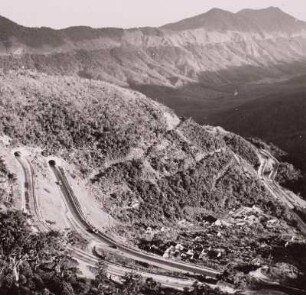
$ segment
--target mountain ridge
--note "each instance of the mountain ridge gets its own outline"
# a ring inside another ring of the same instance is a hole
[[[175,87],[192,82],[200,82],[203,73],[211,71],[220,71],[229,67],[249,65],[259,67],[271,67],[285,62],[290,63],[298,61],[305,62],[306,34],[306,25],[302,22],[295,22],[293,17],[288,17],[287,22],[278,17],[276,27],[280,22],[282,30],[273,32],[268,30],[273,27],[265,20],[262,28],[248,18],[233,13],[215,9],[204,14],[204,26],[189,30],[179,31],[150,27],[125,29],[115,28],[108,28],[72,27],[59,30],[55,30],[48,28],[28,28],[20,26],[6,19],[0,27],[1,36],[0,45],[0,56],[3,61],[1,67],[14,65],[22,67],[36,69],[52,74],[60,71],[64,74],[75,75],[85,71],[94,79],[106,80],[118,84],[128,86],[132,83],[162,85]],[[69,64],[69,69],[59,63],[60,56],[66,59]],[[206,20],[213,30],[206,30],[205,25]],[[249,13],[243,10],[240,14]],[[237,27],[243,29],[237,31]],[[224,19],[224,15],[229,16]]]
[[[176,22],[160,26],[163,28],[177,30],[185,30],[198,28],[206,26],[207,29],[216,29],[221,22],[223,30],[237,29],[243,31],[257,31],[258,29],[262,29],[270,31],[278,31],[279,29],[274,26],[270,27],[263,27],[261,22],[263,18],[269,18],[280,22],[286,20],[287,25],[291,25],[298,29],[305,28],[306,22],[300,21],[276,7],[270,7],[262,9],[244,9],[235,13],[220,9],[214,8],[205,13]]]
[[[207,29],[218,29],[222,28],[224,30],[229,30],[237,27],[235,25],[242,23],[248,27],[247,22],[242,18],[237,17],[237,14],[225,10],[214,8],[207,12],[184,20],[162,26],[161,28],[166,29],[177,31],[182,30],[194,29],[203,27]],[[244,27],[243,30],[248,29]]]

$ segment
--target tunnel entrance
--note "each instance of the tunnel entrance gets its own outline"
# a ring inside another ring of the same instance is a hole
[[[15,157],[20,157],[21,155],[22,154],[18,151],[14,152],[14,154]]]
[[[53,160],[49,160],[49,162],[48,162],[50,166],[54,166],[52,167],[56,166],[56,162]]]

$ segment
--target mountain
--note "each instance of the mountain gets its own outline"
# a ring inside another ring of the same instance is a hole
[[[111,228],[99,227],[115,240],[158,255],[166,255],[175,245],[179,245],[182,252],[176,259],[196,264],[200,267],[209,266],[224,273],[221,279],[240,289],[242,282],[249,281],[257,283],[251,272],[256,269],[266,271],[263,266],[268,265],[267,277],[290,286],[305,288],[304,274],[305,266],[300,258],[305,252],[304,237],[297,227],[296,216],[278,197],[265,181],[266,176],[259,174],[263,167],[263,160],[258,148],[241,137],[217,127],[202,126],[190,119],[185,120],[178,118],[172,110],[136,92],[104,82],[64,76],[52,76],[33,71],[19,70],[0,75],[1,94],[0,99],[0,156],[5,179],[10,172],[16,175],[16,181],[23,184],[24,180],[16,168],[16,150],[22,153],[17,156],[28,160],[34,172],[35,187],[39,193],[38,209],[44,221],[50,213],[54,218],[48,223],[58,228],[64,228],[68,208],[58,202],[61,197],[50,174],[49,159],[55,159],[67,179],[86,216],[86,220],[93,218],[93,214],[88,208],[99,210],[101,218],[93,224],[100,223],[106,211],[117,222]],[[23,190],[14,189],[12,199],[19,197]],[[84,183],[85,189],[78,191],[79,183]],[[292,278],[290,268],[297,274]],[[88,234],[80,232],[87,240]],[[301,200],[292,194],[290,198]],[[108,247],[104,246],[104,251],[108,253]]]
[[[180,116],[193,117],[198,123],[217,124],[239,133],[239,128],[235,128],[241,121],[236,110],[244,105],[265,104],[271,105],[276,95],[294,96],[294,87],[301,88],[302,83],[286,86],[279,86],[280,82],[288,80],[293,81],[295,77],[306,75],[306,23],[298,20],[275,7],[258,10],[246,9],[234,14],[217,8],[200,15],[158,28],[139,28],[127,29],[111,28],[95,29],[88,27],[73,27],[61,30],[55,30],[48,28],[25,28],[5,18],[0,17],[0,66],[4,71],[12,69],[33,69],[49,74],[78,76],[106,81],[139,91],[153,99],[163,103],[174,109]],[[301,159],[295,156],[306,147],[303,141],[293,141],[297,144],[288,146],[287,140],[282,141],[270,136],[271,132],[291,132],[290,125],[300,127],[293,132],[306,131],[293,117],[284,125],[289,127],[287,131],[269,128],[277,123],[272,116],[272,124],[261,128],[261,135],[290,152],[295,163],[299,163]],[[252,120],[244,121],[244,136],[257,136],[258,132],[254,131]],[[223,118],[223,113],[237,113],[229,120]],[[288,98],[285,102],[296,108],[296,112],[302,111]],[[287,119],[285,111],[280,117]],[[299,167],[304,170],[305,164]]]
[[[91,240],[97,229],[116,243],[109,247],[103,244],[104,268],[109,262],[130,267],[130,261],[116,245],[126,245],[143,256],[145,252],[204,268],[209,267],[223,274],[216,278],[238,290],[263,288],[262,276],[290,293],[305,289],[305,202],[292,192],[280,186],[280,182],[295,186],[299,173],[286,160],[303,161],[304,153],[305,118],[306,24],[273,7],[262,10],[245,10],[235,13],[214,9],[204,14],[158,28],[134,28],[130,29],[75,27],[60,30],[24,27],[0,16],[0,205],[2,209],[25,208],[29,214],[21,220],[1,214],[1,219],[10,224],[29,219],[31,230],[41,223],[49,229],[76,230],[80,236],[74,237],[84,248],[72,252],[79,260],[92,261],[97,250]],[[26,261],[13,269],[21,270],[20,285],[38,281],[30,278]],[[258,139],[246,139],[240,136],[258,136],[275,143],[291,153],[286,159],[279,149]],[[159,270],[142,261],[132,267],[159,274]],[[37,284],[42,287],[42,281],[52,282],[36,265],[32,267],[42,275]],[[218,127],[211,127],[211,123],[235,130],[239,135]],[[77,204],[77,213],[71,210],[71,203]],[[212,282],[209,278],[197,276],[197,279]],[[13,265],[15,256],[10,261],[3,265]],[[4,282],[12,281],[10,276],[5,276]],[[177,114],[161,102],[174,108]]]
[[[181,31],[199,29],[205,29],[208,31],[234,31],[249,32],[247,31],[255,32],[257,28],[252,26],[252,24],[243,16],[237,15],[233,13],[220,9],[215,8],[203,14],[183,20],[176,23],[172,23],[163,26],[160,28],[175,31]]]
[[[160,28],[137,28],[124,30],[115,28],[95,29],[87,27],[76,27],[60,30],[54,30],[47,28],[26,28],[18,25],[4,18],[0,19],[1,40],[0,51],[2,67],[18,67],[35,68],[43,72],[75,75],[82,75],[108,81],[127,86],[134,85],[153,85],[177,87],[211,80],[218,84],[230,81],[222,72],[236,67],[252,67],[266,70],[266,77],[281,75],[287,77],[295,73],[292,67],[288,72],[277,69],[279,65],[295,63],[304,61],[306,44],[305,40],[306,24],[294,18],[277,9],[269,8],[261,11],[242,11],[236,14],[217,9],[212,10],[202,15],[173,24],[166,25]],[[211,74],[216,77],[206,79]],[[238,77],[244,78],[243,74]]]
[[[237,13],[238,15],[248,19],[251,22],[257,25],[259,29],[265,32],[284,32],[289,34],[293,34],[297,32],[305,30],[305,22],[299,20],[285,13],[276,7],[271,7],[267,9],[254,10],[250,9],[244,9]]]
[[[269,8],[257,10],[247,9],[242,10],[235,14],[230,12],[215,8],[203,14],[163,26],[160,28],[177,31],[183,31],[204,28],[208,31],[233,31],[255,33],[261,32],[262,34],[274,32],[285,32],[289,34],[305,30],[305,22],[300,21],[282,11],[278,8],[274,7],[269,7]]]
[[[170,109],[147,98],[139,93],[102,82],[91,82],[80,78],[64,77],[54,77],[31,72],[19,71],[3,75],[0,79],[0,85],[2,90],[0,132],[24,145],[42,148],[45,155],[51,154],[64,158],[83,170],[84,177],[89,177],[92,183],[97,185],[104,195],[105,206],[120,221],[129,223],[142,222],[147,226],[160,222],[173,225],[177,220],[185,218],[195,220],[196,216],[186,209],[199,206],[216,214],[229,211],[239,205],[249,206],[262,204],[263,208],[272,214],[276,214],[278,205],[267,205],[270,196],[268,191],[260,184],[256,171],[260,163],[254,146],[241,138],[217,128],[199,125],[191,120],[181,121]],[[141,210],[123,211],[122,208],[133,202],[139,202]],[[236,160],[238,156],[245,162],[245,168]],[[245,186],[236,191],[239,182],[245,182]],[[163,201],[164,206],[160,206],[157,200]],[[196,181],[198,188],[193,187]],[[248,193],[248,198],[243,197]]]
[[[5,18],[0,18],[0,67],[4,69],[32,69],[51,74],[75,75],[107,81],[138,90],[156,100],[162,101],[182,115],[199,118],[202,112],[202,118],[199,122],[204,121],[208,111],[217,112],[233,108],[241,101],[247,101],[249,97],[239,98],[234,95],[237,89],[256,81],[269,83],[290,78],[306,73],[305,53],[306,49],[306,23],[297,20],[275,7],[261,10],[243,10],[236,14],[218,9],[214,9],[204,14],[159,28],[135,28],[126,30],[115,28],[94,29],[87,27],[74,27],[61,30],[53,30],[49,28],[27,28],[16,24]]]

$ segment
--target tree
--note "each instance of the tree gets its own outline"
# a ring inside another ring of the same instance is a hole
[[[132,272],[126,274],[123,280],[123,290],[124,294],[129,295],[133,295],[142,294],[142,292],[141,292],[144,282],[142,277],[138,274]]]
[[[57,232],[51,231],[47,233],[32,233],[26,222],[26,217],[21,211],[10,211],[6,213],[0,212],[0,294],[16,294],[20,293],[29,294],[41,293],[49,291],[58,294],[74,294],[72,283],[76,283],[77,262],[70,257],[66,255],[61,242],[62,236]]]

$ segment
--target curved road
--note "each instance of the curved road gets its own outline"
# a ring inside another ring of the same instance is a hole
[[[34,171],[30,162],[21,157],[20,153],[15,153],[16,159],[19,163],[24,173],[25,179],[24,187],[25,187],[24,195],[25,201],[25,213],[31,214],[30,219],[31,227],[39,231],[45,232],[51,230],[50,226],[45,221],[40,214],[38,201],[35,191],[34,183],[35,183]],[[174,289],[182,290],[186,287],[191,287],[194,282],[194,280],[173,277],[173,276],[140,271],[135,271],[140,274],[145,278],[153,278],[164,286],[173,288]],[[67,249],[74,258],[88,266],[95,267],[99,261],[97,257],[80,249],[68,245]],[[107,271],[109,275],[121,277],[127,273],[135,270],[117,264],[107,263]],[[73,228],[78,229],[76,224],[71,224]]]
[[[34,186],[35,181],[34,178],[33,172],[27,160],[21,157],[19,152],[15,152],[15,157],[19,163],[23,170],[25,179],[24,188],[24,200],[25,206],[23,209],[23,211],[28,214],[33,213],[35,214],[29,216],[31,216],[31,227],[43,232],[50,230],[46,223],[42,222],[42,218],[39,210],[38,201],[37,202]]]
[[[64,172],[63,168],[56,166],[56,163],[51,161],[50,165],[59,183],[66,201],[69,205],[69,209],[75,219],[82,225],[84,230],[90,232],[93,237],[100,239],[100,241],[117,249],[124,253],[128,254],[132,259],[143,261],[157,266],[163,268],[170,269],[177,272],[190,273],[203,275],[215,278],[221,273],[210,268],[205,267],[201,268],[190,264],[186,264],[179,262],[164,259],[157,256],[150,255],[140,251],[123,245],[118,243],[114,240],[98,230],[89,223],[85,217],[83,213],[80,205],[69,184]]]
[[[51,229],[50,225],[46,223],[40,213],[38,200],[35,191],[35,183],[34,170],[30,162],[26,159],[22,157],[20,153],[16,152],[15,155],[16,159],[22,168],[25,178],[25,192],[24,190],[25,206],[24,211],[29,214],[31,213],[30,218],[31,226],[35,228],[36,230],[45,232]],[[122,277],[128,272],[135,271],[140,274],[145,278],[152,278],[164,286],[180,290],[182,290],[186,287],[191,287],[195,280],[193,279],[187,279],[166,275],[142,271],[137,270],[116,264],[111,263],[107,263],[107,271],[109,275],[112,275]],[[72,255],[76,259],[88,266],[95,267],[99,261],[99,254],[94,255],[83,250],[71,246],[67,246],[68,250]],[[72,222],[71,226],[78,231],[88,234],[93,238],[93,232],[88,232],[84,225],[92,227],[87,223],[83,224],[83,229],[78,225],[79,220],[68,220]],[[104,242],[110,243],[116,243],[110,238],[101,233],[96,232],[94,236],[95,240],[101,241],[101,234],[103,235]],[[141,261],[145,261],[152,265],[155,264],[142,259],[137,259]],[[123,246],[126,252],[129,248]],[[135,250],[131,249],[133,256]],[[71,189],[68,184],[67,190]],[[66,177],[63,174],[63,176],[67,182]],[[158,267],[163,267],[159,263]],[[173,262],[169,262],[171,266]],[[141,252],[140,257],[143,255]],[[164,268],[168,269],[170,268],[166,267]],[[184,272],[186,272],[185,268]]]
[[[287,193],[275,180],[277,172],[279,165],[279,161],[268,152],[264,150],[259,150],[261,162],[261,164],[258,171],[259,177],[263,180],[265,185],[274,197],[282,202],[290,211],[291,215],[296,221],[299,228],[304,235],[306,235],[306,223],[292,210],[296,207],[292,199]],[[268,176],[265,176],[265,169],[268,160],[272,160],[274,164],[272,170]]]

